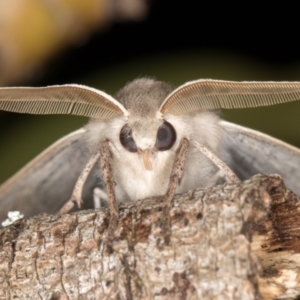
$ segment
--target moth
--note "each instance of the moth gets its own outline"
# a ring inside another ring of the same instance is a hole
[[[111,184],[118,202],[126,202],[153,196],[162,195],[167,192],[171,174],[183,141],[189,141],[189,146],[186,152],[181,176],[176,187],[176,194],[197,188],[213,186],[224,181],[224,169],[220,168],[220,162],[227,166],[242,180],[258,173],[278,173],[283,177],[287,186],[300,195],[300,173],[297,169],[300,164],[300,150],[277,139],[257,131],[224,121],[219,116],[218,109],[230,109],[272,105],[300,99],[300,82],[237,82],[217,80],[197,80],[185,83],[177,88],[169,84],[146,78],[141,78],[130,82],[112,97],[104,92],[90,87],[75,84],[51,86],[38,88],[17,87],[0,88],[0,109],[19,113],[42,114],[68,114],[91,117],[87,125],[60,139],[28,164],[0,187],[1,220],[5,219],[8,211],[20,210],[27,217],[41,212],[56,213],[70,198],[77,181],[83,174],[87,178],[80,194],[85,204],[90,203],[93,198],[93,191],[97,187],[105,192],[107,185],[100,162],[105,163],[99,153],[105,143],[110,157]],[[208,157],[199,147],[208,150],[214,157]],[[219,162],[214,161],[215,157]]]

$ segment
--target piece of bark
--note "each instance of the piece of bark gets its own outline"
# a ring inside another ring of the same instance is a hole
[[[299,248],[297,222],[299,215],[299,199],[285,188],[281,179],[278,175],[270,176],[257,175],[242,183],[222,185],[205,190],[201,189],[174,197],[174,207],[170,210],[171,220],[171,236],[170,245],[166,246],[164,242],[164,233],[161,229],[162,220],[166,217],[162,214],[162,198],[147,199],[120,206],[120,217],[113,243],[113,252],[108,252],[105,242],[109,219],[108,210],[88,210],[60,216],[39,215],[30,219],[20,220],[0,232],[0,299],[263,299],[294,299],[300,292],[297,288],[297,270],[300,266],[298,252]],[[281,263],[276,265],[278,258]]]
[[[265,299],[300,299],[300,241],[300,198],[292,192],[286,189],[282,182],[274,182],[274,185],[268,185],[268,191],[271,195],[272,199],[268,218],[259,222],[253,227],[251,248],[260,260],[263,271],[262,275],[259,281],[260,290]]]

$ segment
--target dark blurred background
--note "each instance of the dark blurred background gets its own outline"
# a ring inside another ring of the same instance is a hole
[[[162,1],[124,0],[124,6],[117,7],[116,2],[122,0],[87,0],[85,5],[95,5],[88,9],[78,8],[69,25],[65,26],[67,15],[75,12],[64,7],[65,15],[61,14],[62,9],[58,7],[51,7],[52,15],[45,8],[41,9],[42,1],[27,0],[27,16],[20,20],[20,15],[15,16],[19,26],[5,25],[14,21],[11,16],[12,10],[4,12],[0,5],[0,85],[5,86],[40,86],[56,84],[75,83],[90,85],[112,94],[129,81],[137,77],[148,76],[180,85],[187,81],[202,78],[208,78],[230,80],[279,80],[300,81],[300,51],[299,34],[300,24],[297,6],[282,2],[268,2],[262,7],[245,2],[242,6],[231,6],[215,3],[209,4],[198,1],[178,1],[166,0]],[[58,138],[80,127],[88,121],[84,118],[72,116],[36,116],[7,113],[0,113],[0,182],[2,182]],[[299,119],[300,103],[292,103],[278,106],[243,110],[224,111],[223,115],[227,120],[262,131],[300,147],[300,123]],[[21,1],[15,0],[13,8],[19,10],[19,14],[24,14]],[[108,6],[98,14],[94,13],[100,2]],[[53,29],[45,20],[61,22]],[[28,16],[35,11],[42,12],[36,19]],[[82,12],[86,13],[85,18],[80,24],[79,20]],[[33,24],[29,24],[28,20],[33,20]],[[26,58],[19,59],[26,54]]]

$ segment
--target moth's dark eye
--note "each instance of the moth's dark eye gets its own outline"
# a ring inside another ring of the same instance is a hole
[[[164,122],[159,128],[157,134],[156,143],[156,147],[159,151],[163,151],[168,150],[172,147],[176,140],[176,133],[174,128],[170,123],[166,122]]]
[[[132,136],[132,132],[131,129],[127,123],[126,126],[125,124],[121,130],[120,135],[120,141],[123,147],[129,151],[132,152],[137,152],[137,148],[134,140]]]

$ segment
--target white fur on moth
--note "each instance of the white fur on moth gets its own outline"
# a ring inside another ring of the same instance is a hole
[[[167,188],[171,171],[181,138],[199,142],[223,160],[243,179],[258,172],[267,173],[278,173],[283,176],[288,186],[300,194],[300,172],[295,172],[300,162],[300,151],[296,148],[259,132],[226,122],[221,120],[215,109],[222,108],[238,108],[271,105],[300,99],[300,83],[294,82],[234,82],[214,80],[198,80],[184,84],[176,89],[169,84],[149,79],[142,78],[129,83],[113,97],[99,90],[79,85],[66,85],[41,88],[0,88],[0,109],[25,113],[86,115],[92,118],[86,126],[63,138],[47,149],[18,173],[0,187],[0,201],[4,215],[10,210],[19,210],[27,216],[43,211],[54,213],[70,198],[77,178],[92,154],[98,151],[103,141],[109,138],[112,155],[112,166],[117,201],[132,201],[147,197],[164,194]],[[199,187],[212,186],[222,180],[218,167],[191,145],[188,152],[181,181],[176,192],[182,192]],[[92,197],[92,190],[97,186],[104,188],[101,178],[101,168],[97,163],[87,181],[83,195],[84,199]],[[127,148],[120,136],[122,129],[131,144]],[[160,132],[162,141],[157,141]]]
[[[91,120],[86,127],[87,132],[85,136],[86,141],[92,153],[97,152],[102,141],[109,137],[113,159],[113,176],[115,183],[116,198],[122,201],[129,201],[153,196],[162,195],[166,192],[177,149],[182,138],[195,139],[211,149],[220,157],[223,152],[221,146],[223,137],[218,115],[210,111],[205,111],[184,115],[163,114],[158,111],[162,103],[173,90],[171,86],[161,82],[155,82],[151,80],[142,79],[131,82],[114,96],[126,108],[128,115],[124,117],[115,118],[104,121],[96,119]],[[199,187],[203,187],[214,184],[211,179],[218,169],[212,162],[205,157],[195,148],[191,148],[188,154],[182,180],[177,192],[182,192]],[[127,123],[130,127],[136,146],[143,151],[150,149],[149,159],[152,166],[151,171],[146,168],[141,153],[127,151],[120,141],[120,131]],[[171,148],[164,151],[156,150],[157,134],[160,127],[167,122],[172,125],[176,133],[176,139]]]

